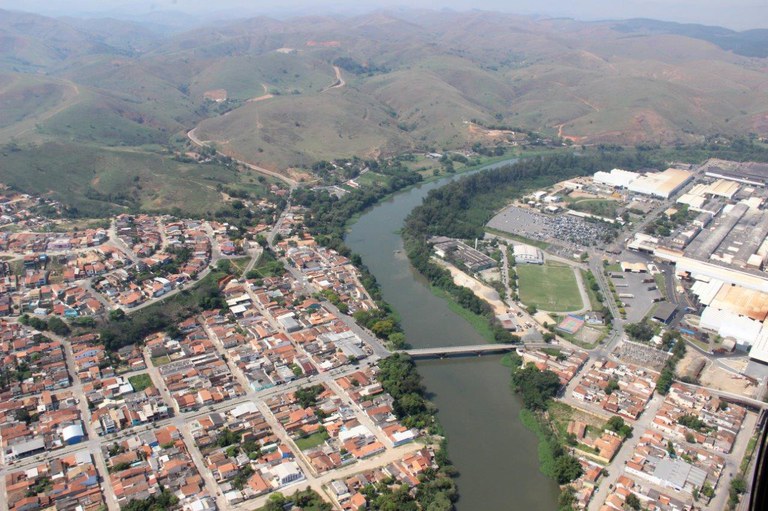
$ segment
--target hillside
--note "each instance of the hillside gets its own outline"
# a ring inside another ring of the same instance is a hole
[[[126,21],[57,19],[0,10],[0,108],[0,144],[62,144],[110,152],[119,147],[163,146],[184,152],[186,132],[198,126],[197,135],[230,155],[281,172],[290,167],[308,167],[317,160],[352,156],[369,157],[415,150],[436,150],[502,143],[503,138],[474,124],[529,130],[583,144],[615,143],[620,144],[692,142],[717,135],[768,135],[768,61],[765,31],[736,32],[719,28],[641,20],[594,22],[532,18],[477,11],[458,13],[413,10],[394,13],[378,12],[351,18],[313,17],[278,20],[263,17],[227,22],[178,33]],[[137,172],[129,158],[120,162],[130,176]],[[70,184],[82,198],[87,190],[83,182]]]

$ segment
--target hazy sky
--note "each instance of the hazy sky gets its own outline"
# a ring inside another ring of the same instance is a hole
[[[768,28],[768,0],[356,0],[168,0],[0,0],[0,8],[29,11],[55,15],[68,14],[96,14],[116,16],[127,13],[142,14],[152,11],[182,11],[192,14],[225,13],[230,16],[238,14],[245,16],[260,14],[279,15],[321,13],[326,9],[334,13],[355,12],[383,7],[394,8],[401,6],[430,8],[481,9],[550,16],[567,16],[585,20],[645,17],[673,21],[719,25],[737,29]]]

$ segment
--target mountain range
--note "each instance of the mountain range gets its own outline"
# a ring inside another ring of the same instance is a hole
[[[181,32],[164,25],[111,19],[54,18],[0,10],[0,142],[38,148],[97,148],[107,151],[129,147],[140,153],[183,143],[189,130],[229,155],[278,172],[335,157],[391,155],[407,151],[468,147],[475,143],[499,143],[493,127],[536,132],[582,144],[686,143],[717,134],[768,136],[768,29],[739,32],[721,28],[643,20],[584,22],[567,19],[542,19],[481,11],[459,12],[413,10],[394,13],[381,11],[354,17],[316,16],[281,20],[264,17],[224,21]],[[0,168],[11,182],[20,182],[16,173]]]

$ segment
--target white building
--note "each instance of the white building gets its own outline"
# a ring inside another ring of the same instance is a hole
[[[640,177],[640,174],[619,169],[613,169],[609,172],[600,171],[594,174],[593,181],[596,183],[616,188],[628,188],[631,183]]]
[[[295,461],[286,461],[275,467],[271,471],[275,477],[279,487],[281,487],[296,481],[304,479],[304,475]]]
[[[741,348],[745,349],[752,345],[757,341],[763,327],[762,323],[726,310],[718,309],[714,307],[706,307],[701,316],[699,328],[716,332],[723,338],[730,337],[734,339]]]
[[[535,264],[544,264],[544,256],[541,250],[532,246],[520,244],[513,245],[513,252],[516,263]]]
[[[640,194],[667,199],[677,192],[693,179],[693,174],[689,171],[678,169],[670,168],[662,172],[646,174],[636,179],[629,184],[628,189],[633,192]]]

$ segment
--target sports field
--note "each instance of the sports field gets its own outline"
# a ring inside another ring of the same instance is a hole
[[[528,306],[534,306],[540,310],[556,312],[562,312],[578,310],[583,306],[578,288],[578,284],[571,267],[561,264],[548,262],[543,265],[517,265],[516,270],[518,275],[519,293],[521,301]]]

